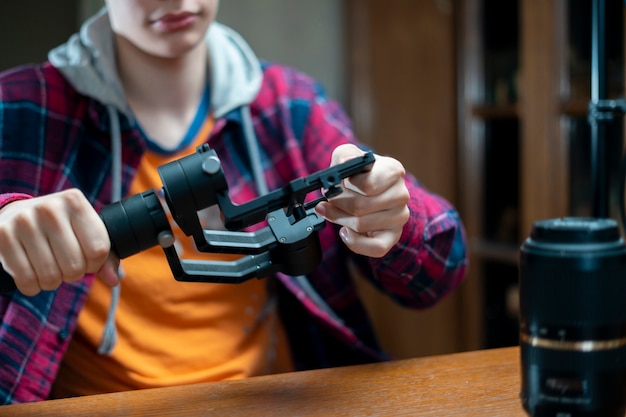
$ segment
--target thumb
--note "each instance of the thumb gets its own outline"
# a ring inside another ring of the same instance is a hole
[[[118,257],[112,253],[111,253],[108,258],[99,270],[98,269],[97,275],[102,282],[107,285],[111,287],[118,285],[120,281],[120,277],[118,272],[120,261]]]
[[[331,159],[331,165],[336,165],[347,161],[350,159],[363,155],[365,152],[353,144],[343,144],[336,147],[332,154]]]

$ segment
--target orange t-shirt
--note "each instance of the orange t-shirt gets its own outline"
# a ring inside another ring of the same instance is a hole
[[[240,284],[190,283],[175,281],[160,247],[156,247],[122,260],[124,276],[121,282],[121,294],[116,319],[118,342],[110,357],[97,352],[110,302],[110,289],[96,278],[84,308],[79,316],[78,326],[64,359],[52,392],[53,398],[240,378],[256,375],[291,371],[291,361],[286,339],[276,309],[270,308],[271,302],[265,279],[253,279]],[[165,157],[149,151],[143,159],[131,189],[131,194],[162,186],[156,167],[195,151],[196,146],[204,142],[211,128],[212,122],[207,117],[190,146],[175,155]],[[174,226],[179,256],[184,259],[231,260],[240,255],[216,254],[199,254],[192,241]]]

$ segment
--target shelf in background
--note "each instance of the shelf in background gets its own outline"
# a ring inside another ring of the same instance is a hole
[[[572,100],[561,103],[560,109],[561,113],[567,116],[574,117],[583,117],[587,116],[589,107],[589,100],[584,100],[581,99],[577,100]]]
[[[518,106],[514,104],[496,105],[483,104],[472,106],[471,110],[471,114],[476,117],[479,117],[485,119],[506,119],[515,118],[519,116]]]
[[[519,262],[519,246],[511,243],[506,243],[489,241],[482,239],[475,239],[470,242],[470,249],[473,255],[479,257],[484,260],[496,261],[517,266]]]

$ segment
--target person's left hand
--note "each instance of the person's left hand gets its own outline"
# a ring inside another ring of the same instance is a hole
[[[390,157],[375,155],[375,161],[370,171],[343,180],[343,192],[325,202],[319,203],[316,207],[317,214],[334,223],[341,225],[340,235],[344,243],[354,252],[366,256],[378,258],[384,256],[399,241],[403,227],[409,218],[408,202],[410,197],[404,179],[406,171],[400,162]],[[339,145],[333,152],[331,166],[336,165],[365,153],[353,144]]]

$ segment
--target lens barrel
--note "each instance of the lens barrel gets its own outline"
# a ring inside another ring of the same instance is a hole
[[[626,246],[620,235],[618,223],[611,219],[583,218],[571,217],[539,221],[533,225],[530,236],[522,245],[520,251],[520,306],[521,398],[524,409],[532,417],[624,416],[626,412]]]

